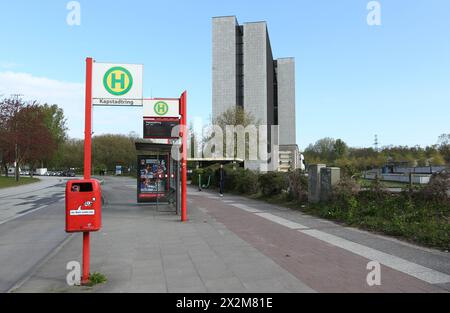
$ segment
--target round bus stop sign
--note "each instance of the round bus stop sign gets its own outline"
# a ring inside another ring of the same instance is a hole
[[[131,74],[128,70],[120,66],[116,66],[109,69],[105,74],[103,78],[103,84],[105,88],[109,93],[113,95],[118,96],[124,95],[129,92],[132,87],[133,83],[133,79]]]
[[[167,103],[163,101],[159,101],[155,103],[154,108],[155,113],[160,116],[163,116],[167,114],[169,110],[169,107]]]

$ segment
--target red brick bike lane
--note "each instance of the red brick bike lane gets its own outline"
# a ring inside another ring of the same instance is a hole
[[[192,204],[197,207],[206,209],[208,214],[224,225],[230,230],[264,254],[311,288],[319,292],[446,292],[444,290],[406,274],[385,266],[381,264],[381,286],[368,286],[366,279],[370,271],[366,269],[368,262],[372,261],[348,251],[297,231],[268,220],[255,214],[245,211],[221,201],[200,196],[189,195]]]

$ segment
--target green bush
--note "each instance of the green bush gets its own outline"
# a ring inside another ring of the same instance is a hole
[[[241,171],[243,171],[243,169],[239,167],[238,166],[235,170],[231,165],[224,166],[225,172],[225,181],[224,188],[226,192],[234,192],[236,189],[236,185],[239,179]],[[218,178],[217,176],[217,181],[219,180],[219,176]],[[215,174],[218,176],[218,172]]]
[[[347,199],[357,195],[358,194],[360,190],[359,186],[356,182],[356,181],[346,176],[344,176],[339,182],[336,186],[333,187],[332,198],[331,196],[331,201],[336,202],[342,201],[346,202]]]
[[[198,186],[199,173],[201,175],[201,179],[202,185],[206,185],[210,176],[211,178],[209,187],[214,189],[219,187],[219,172],[220,164],[218,163],[202,168],[194,169],[192,173],[191,180],[191,184],[194,186]],[[225,182],[224,189],[228,192],[232,192],[236,190],[236,185],[239,184],[239,180],[241,179],[244,169],[237,166],[234,168],[233,164],[228,164],[224,166],[225,174]]]
[[[259,186],[263,196],[269,197],[270,196],[275,196],[281,194],[283,190],[287,190],[288,186],[287,174],[279,172],[267,172],[269,173],[260,174],[258,180]]]
[[[204,184],[205,181],[204,176],[204,169],[200,168],[196,169],[193,169],[192,172],[191,176],[190,174],[191,184],[194,186],[198,186],[199,182],[199,175],[201,175],[202,184]]]
[[[301,170],[295,170],[287,174],[288,186],[287,201],[296,201],[300,203],[304,203],[307,202],[308,196],[308,181],[307,177],[303,174]]]
[[[445,172],[433,174],[431,178],[429,183],[425,187],[420,190],[419,196],[429,201],[434,201],[443,205],[448,204],[449,200],[448,194],[448,190],[450,190],[450,173],[443,171]]]
[[[236,192],[241,194],[252,195],[258,193],[261,183],[265,188],[266,196],[280,194],[282,190],[287,190],[288,186],[286,174],[280,173],[276,173],[260,174],[250,170],[231,164],[224,165],[225,175],[225,183],[224,188],[226,192]],[[210,188],[218,188],[219,184],[219,177],[218,170],[221,164],[215,164],[204,168],[194,169],[191,176],[191,182],[193,186],[198,186],[198,177],[201,173],[202,185],[206,184],[210,175],[211,177]],[[307,186],[306,178],[302,177],[301,180],[301,190],[306,190],[305,183]]]
[[[258,175],[252,171],[247,169],[242,169],[238,172],[238,176],[235,182],[235,191],[242,194],[246,194],[250,195],[255,194],[258,192]]]
[[[203,168],[193,169],[191,179],[191,184],[194,186],[198,186],[199,180],[199,174],[201,174],[201,181],[202,185],[208,184],[208,180],[210,176],[211,177],[210,186],[210,188],[217,188],[218,186],[218,181],[216,173],[219,166],[218,164],[216,164]]]
[[[417,243],[449,250],[450,246],[450,204],[446,198],[444,203],[439,192],[434,198],[430,198],[430,193],[425,197],[421,191],[405,191],[401,193],[391,193],[375,188],[354,193],[350,192],[349,186],[343,187],[344,184],[334,190],[332,201],[308,206],[307,211],[318,216],[335,220],[360,227],[369,230],[382,232],[388,235],[406,238]]]

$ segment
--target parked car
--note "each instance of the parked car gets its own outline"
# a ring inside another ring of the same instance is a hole
[[[76,175],[76,174],[74,170],[70,169],[71,170],[64,171],[62,174],[62,176],[69,177],[75,177]]]
[[[58,172],[58,176],[67,177],[75,177],[76,175],[75,171],[72,169],[68,169],[70,170],[66,170]]]
[[[74,170],[71,170],[67,171],[67,176],[70,177],[75,177],[76,175],[75,171]]]

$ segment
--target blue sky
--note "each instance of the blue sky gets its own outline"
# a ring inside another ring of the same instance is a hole
[[[68,1],[2,1],[0,10],[2,47],[0,51],[0,94],[21,93],[26,97],[60,104],[66,112],[71,136],[82,137],[83,121],[83,88],[85,71],[84,62],[86,55],[102,62],[144,63],[144,97],[177,97],[184,89],[188,90],[189,117],[208,119],[211,113],[211,16],[236,15],[240,23],[267,20],[274,57],[296,57],[296,79],[297,141],[301,148],[323,137],[341,138],[352,146],[371,146],[376,133],[381,145],[424,145],[435,144],[439,135],[450,131],[450,2],[446,0],[417,1],[395,0],[381,0],[381,26],[368,26],[366,22],[368,0],[300,0],[285,1],[239,0],[216,1],[210,0],[146,1],[81,1],[81,26],[68,26],[66,22]],[[140,108],[102,108],[96,107],[94,111],[94,133],[125,133],[141,131]]]

